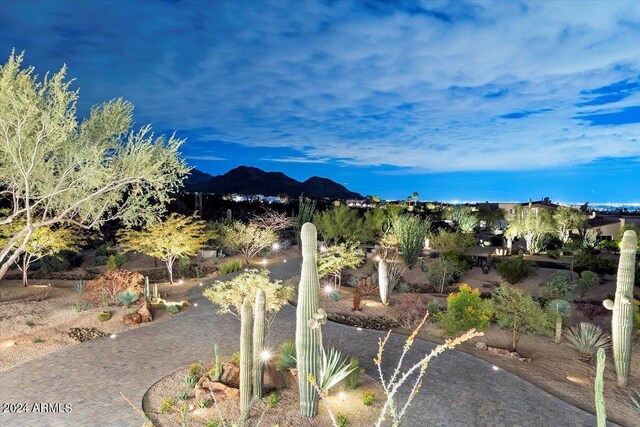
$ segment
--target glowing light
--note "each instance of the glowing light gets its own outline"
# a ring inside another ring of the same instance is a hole
[[[325,293],[326,294],[328,295],[332,293],[333,291],[333,287],[330,285],[325,285],[323,289]]]
[[[260,354],[260,360],[263,362],[268,362],[271,358],[271,354],[269,350],[265,349]]]
[[[264,258],[261,262],[262,265],[267,265],[267,260],[265,259]]]
[[[276,242],[272,246],[272,250],[277,251],[280,249],[280,244]]]
[[[328,249],[328,248],[325,244],[321,244],[319,248],[319,249],[321,253],[325,253]]]
[[[193,411],[194,407],[192,404],[190,405],[189,406],[189,410],[192,411]]]
[[[201,281],[199,284],[200,287],[204,285],[203,284]]]
[[[182,280],[179,280],[178,284],[179,282],[179,285],[183,285],[184,284],[184,280],[180,279]]]
[[[286,259],[282,261],[285,263],[288,261]]]
[[[362,331],[362,328],[360,327],[357,328],[358,331]]]
[[[499,369],[499,367],[498,367],[494,365],[493,364],[492,368],[494,371],[498,371]]]
[[[573,376],[571,375],[567,375],[566,378],[568,380],[575,383],[583,385],[587,385],[591,384],[586,380],[582,378]]]
[[[345,401],[346,397],[346,396],[345,392],[340,392],[338,395],[338,396],[341,401]]]
[[[381,262],[381,258],[378,254],[375,258],[375,261],[379,262],[380,260]]]
[[[198,306],[198,303],[194,303],[193,306],[196,307]]]
[[[115,334],[111,334],[110,337],[111,339],[115,339],[117,335]]]

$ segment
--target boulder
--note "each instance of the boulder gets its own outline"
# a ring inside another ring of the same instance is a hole
[[[238,367],[231,363],[227,362],[223,364],[223,370],[221,378],[221,382],[226,385],[230,387],[239,388],[239,378],[240,372]]]
[[[136,313],[130,313],[126,315],[122,316],[121,321],[126,324],[131,326],[139,324],[142,322],[142,317],[139,313],[135,312]]]
[[[282,372],[277,370],[273,364],[267,364],[264,369],[263,384],[263,395],[265,395],[272,391],[277,389],[281,389],[285,388],[286,384],[285,374]]]
[[[488,346],[487,345],[485,342],[479,341],[475,343],[475,346],[476,348],[482,350],[486,350]]]
[[[152,306],[150,302],[144,302],[138,309],[137,313],[141,316],[142,322],[151,322],[153,319],[152,310]]]
[[[498,355],[510,357],[511,353],[511,351],[503,348],[488,346],[487,349],[490,352]]]

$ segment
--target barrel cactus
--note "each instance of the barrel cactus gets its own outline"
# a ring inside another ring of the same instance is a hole
[[[378,283],[380,295],[381,300],[383,304],[388,305],[389,289],[388,266],[387,262],[383,259],[380,259],[378,267]]]
[[[252,370],[252,331],[253,315],[251,301],[245,300],[242,305],[241,310],[241,325],[240,348],[240,376],[239,380],[240,402],[240,410],[241,414],[246,414],[250,408],[252,380],[251,376]]]
[[[301,414],[306,417],[312,417],[317,416],[319,396],[308,378],[318,379],[321,356],[321,338],[320,323],[313,317],[319,313],[319,283],[317,269],[317,234],[315,226],[310,223],[305,223],[301,229],[302,268],[298,293],[298,300],[296,314],[296,345],[298,380]]]
[[[263,356],[263,351],[265,332],[266,306],[266,297],[264,289],[258,289],[256,293],[256,298],[254,306],[253,344],[253,398],[258,399],[262,398],[263,375],[264,360],[262,360]]]
[[[630,367],[632,346],[633,310],[633,289],[636,264],[637,236],[633,230],[626,230],[620,245],[620,256],[617,277],[615,300],[606,299],[603,303],[606,308],[613,311],[612,320],[612,330],[613,352],[618,385],[622,387],[626,386]]]

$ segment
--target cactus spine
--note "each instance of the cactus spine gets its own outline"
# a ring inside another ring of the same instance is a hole
[[[620,245],[620,256],[617,277],[617,281],[615,297],[615,302],[608,299],[602,303],[606,308],[613,311],[612,320],[612,330],[613,352],[618,385],[622,387],[626,386],[628,377],[631,358],[632,344],[633,310],[633,292],[637,246],[637,234],[632,230],[626,230]]]
[[[253,397],[259,400],[262,396],[263,375],[265,359],[263,361],[263,351],[265,331],[266,309],[266,296],[263,289],[258,289],[256,293],[256,298],[254,308],[253,343]]]
[[[223,368],[222,367],[222,361],[219,352],[219,348],[218,344],[214,344],[215,366],[215,374],[213,378],[212,377],[213,381],[220,382]]]
[[[306,417],[312,417],[317,415],[319,395],[309,381],[308,377],[313,376],[317,381],[320,367],[321,349],[321,333],[319,328],[315,328],[310,324],[319,308],[319,285],[317,269],[317,234],[315,226],[310,223],[306,223],[302,226],[300,235],[303,260],[298,295],[298,301],[296,313],[296,344],[298,381],[300,400],[300,410],[302,415]]]
[[[597,416],[597,427],[606,427],[606,417],[607,417],[603,393],[604,387],[604,382],[603,378],[604,372],[606,355],[604,349],[600,348],[597,353],[597,368],[595,382],[595,401]]]
[[[239,380],[240,398],[240,412],[244,417],[247,413],[250,407],[251,399],[251,393],[252,381],[251,377],[252,355],[252,331],[253,315],[251,301],[245,300],[241,308],[241,325],[240,348],[240,376]]]
[[[378,269],[378,283],[380,295],[381,300],[383,304],[388,305],[389,284],[388,273],[388,264],[382,257],[379,262]]]

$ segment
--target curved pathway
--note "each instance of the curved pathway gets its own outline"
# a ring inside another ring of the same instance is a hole
[[[139,426],[143,423],[131,406],[120,397],[121,392],[137,405],[141,404],[144,393],[158,380],[198,360],[211,360],[213,343],[218,343],[226,357],[237,350],[239,323],[235,317],[217,315],[214,307],[201,296],[203,288],[193,288],[191,301],[199,304],[173,319],[120,333],[115,339],[106,338],[76,345],[31,361],[0,374],[0,402],[27,403],[31,412],[33,403],[71,404],[72,412],[58,412],[0,413],[0,427],[90,426],[113,427]],[[430,364],[422,389],[404,420],[405,426],[595,426],[595,416],[556,398],[517,376],[503,370],[493,370],[491,364],[459,351],[447,351]],[[325,340],[348,353],[358,355],[369,374],[375,372],[372,361],[377,351],[378,338],[384,334],[379,331],[359,330],[328,321],[323,334]],[[275,349],[283,340],[293,338],[295,333],[295,308],[287,304],[277,316],[268,339],[268,345]],[[393,334],[385,351],[386,368],[392,369],[406,337]],[[285,279],[298,274],[299,259],[272,267],[272,278]],[[417,339],[406,362],[415,361],[435,346],[429,342]]]

